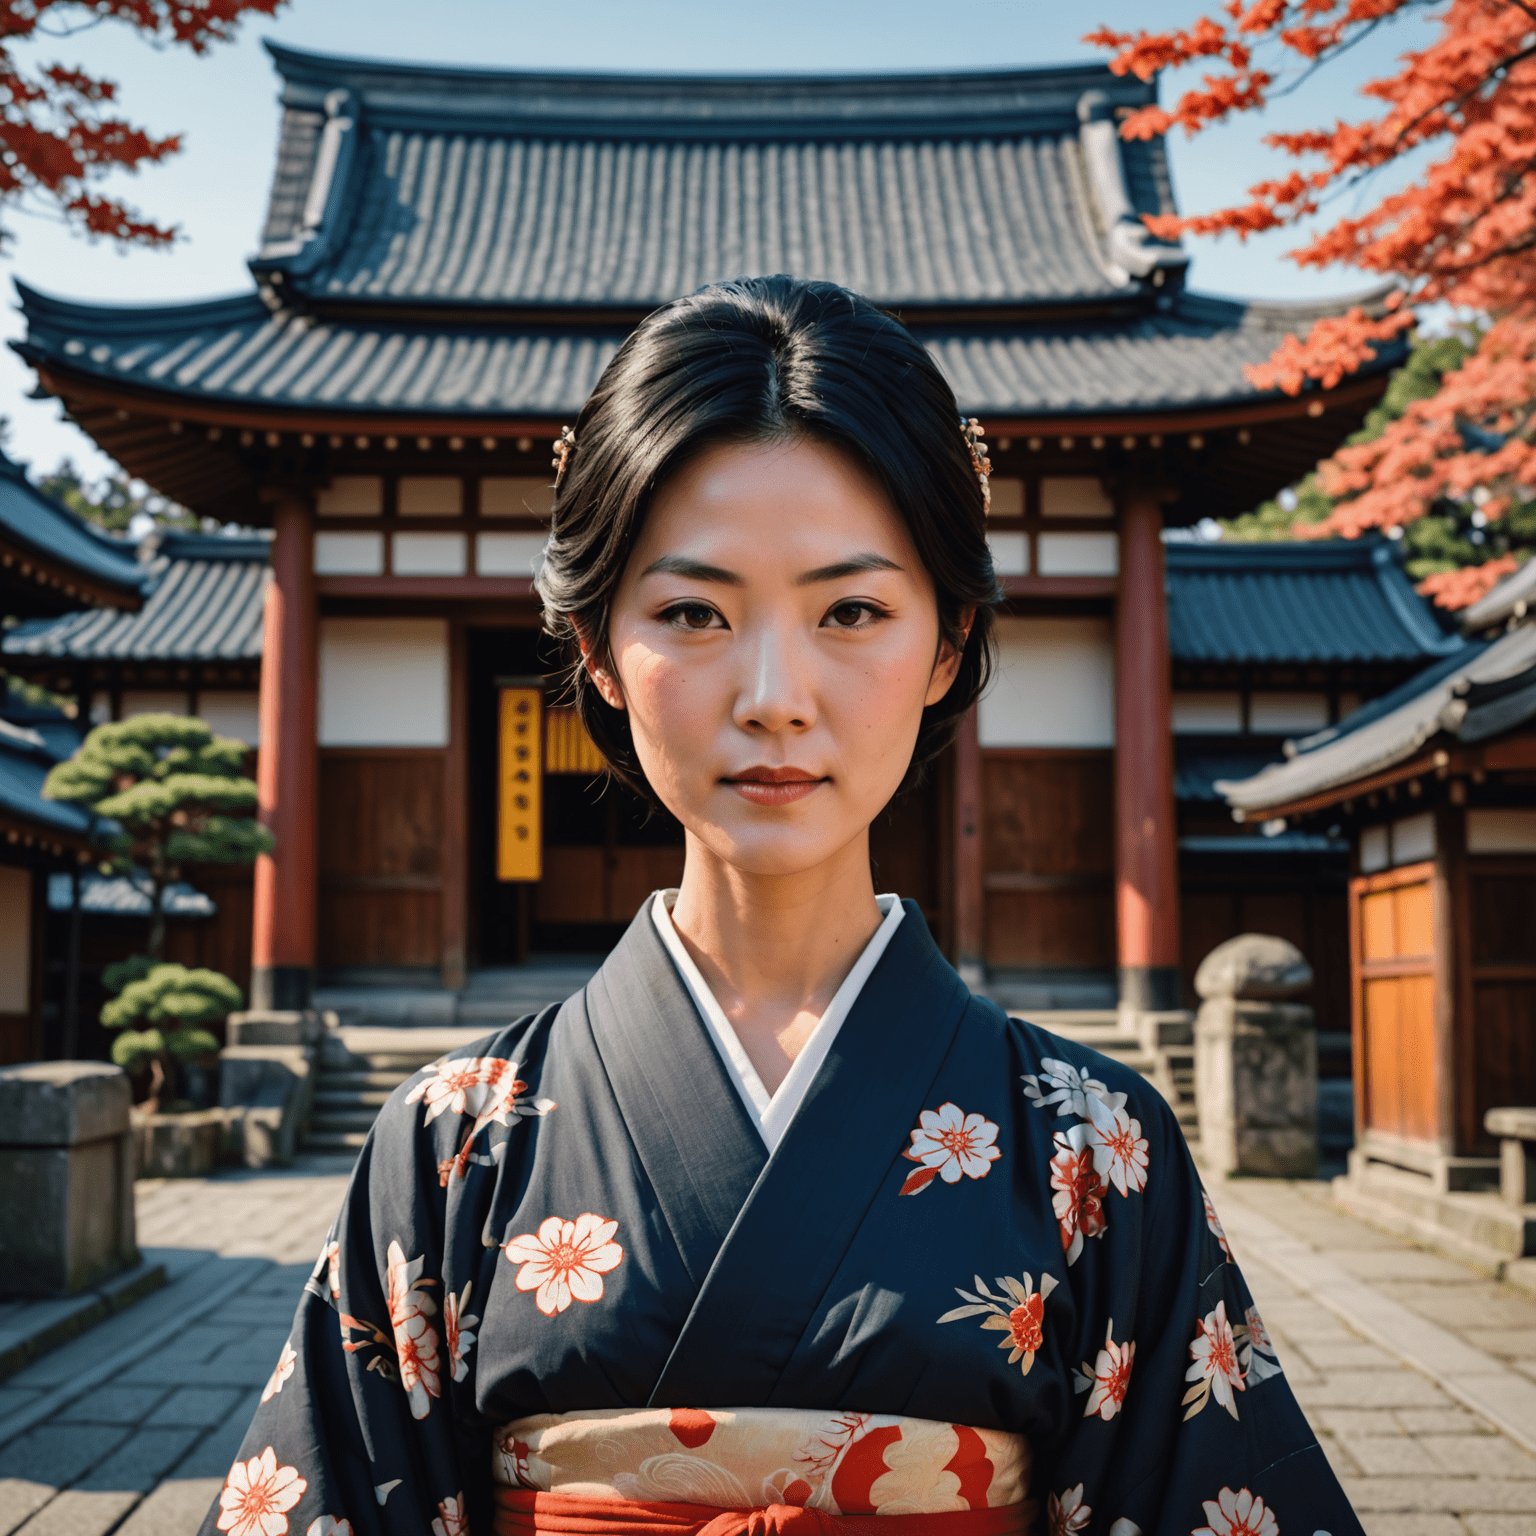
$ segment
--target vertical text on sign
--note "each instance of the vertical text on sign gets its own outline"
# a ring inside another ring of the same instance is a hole
[[[538,881],[542,875],[542,753],[541,748],[542,690],[536,687],[505,687],[500,690],[498,833],[498,879],[505,881]]]

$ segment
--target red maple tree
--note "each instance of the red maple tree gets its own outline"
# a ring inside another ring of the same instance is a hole
[[[1425,305],[1451,305],[1482,317],[1475,344],[1463,363],[1373,440],[1346,447],[1320,466],[1319,484],[1338,503],[1324,521],[1297,527],[1309,537],[1402,527],[1442,504],[1472,497],[1488,521],[1536,501],[1536,0],[1445,0],[1432,43],[1399,56],[1397,73],[1362,87],[1380,109],[1362,120],[1264,138],[1297,162],[1290,174],[1254,184],[1243,204],[1196,216],[1148,218],[1155,233],[1254,233],[1294,224],[1405,156],[1428,149],[1429,165],[1362,213],[1350,212],[1289,254],[1304,268],[1342,263],[1397,281],[1399,289],[1375,315],[1358,308],[1318,322],[1306,338],[1288,338],[1268,362],[1249,371],[1256,384],[1296,394],[1310,383],[1329,388],[1368,359],[1377,345],[1405,332]],[[1122,135],[1142,139],[1181,125],[1191,135],[1241,112],[1257,110],[1300,72],[1316,70],[1398,16],[1430,10],[1429,0],[1229,0],[1220,13],[1179,31],[1130,33],[1101,28],[1085,40],[1114,51],[1111,69],[1149,79],[1158,70],[1205,60],[1213,69],[1169,110],[1151,105],[1127,117]],[[1506,556],[1470,570],[1445,572],[1422,585],[1445,607],[1465,607],[1514,566]]]
[[[176,233],[144,217],[119,200],[90,190],[114,169],[133,169],[162,161],[180,149],[180,136],[155,137],[115,115],[116,83],[57,62],[25,67],[18,57],[19,46],[66,38],[107,21],[122,22],[154,42],[180,44],[200,55],[215,43],[231,40],[245,12],[273,15],[285,0],[0,0],[0,206],[34,205],[54,209],[70,225],[89,234],[132,244],[167,245]]]

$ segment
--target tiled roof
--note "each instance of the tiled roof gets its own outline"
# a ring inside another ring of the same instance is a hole
[[[1114,267],[1083,147],[1078,105],[1088,90],[1103,94],[1102,116],[1155,99],[1156,87],[1098,65],[940,75],[737,77],[559,74],[442,68],[328,57],[268,45],[284,81],[282,137],[257,272],[281,270],[287,285],[317,299],[472,306],[652,306],[722,277],[783,271],[833,280],[887,304],[1077,301],[1122,293],[1130,280]],[[1173,211],[1162,142],[1127,143],[1119,152],[1129,214]]]
[[[327,319],[287,310],[272,313],[254,296],[198,304],[124,307],[83,305],[56,300],[18,283],[29,335],[19,349],[29,360],[107,382],[203,401],[311,411],[543,417],[575,415],[623,340],[624,330],[569,326],[437,325],[416,321]],[[1169,296],[1167,308],[1124,318],[945,330],[917,328],[968,412],[1044,417],[1155,411],[1258,398],[1243,370],[1268,357],[1285,335],[1306,330],[1321,311],[1317,306],[1243,304],[1180,294]]]
[[[131,615],[100,608],[17,625],[3,637],[5,655],[111,660],[255,660],[261,655],[262,603],[268,576],[266,538],[171,534],[162,535],[156,552],[144,569],[152,585],[141,610]]]
[[[1470,632],[1482,631],[1505,623],[1512,617],[1523,616],[1528,609],[1536,606],[1536,559],[1528,559],[1522,567],[1510,575],[1460,615],[1464,629]]]
[[[1458,635],[1445,633],[1402,569],[1394,543],[1372,536],[1352,541],[1166,543],[1170,651],[1177,661],[1214,664],[1257,664],[1421,661],[1457,652],[1464,643]]]
[[[0,814],[24,820],[44,832],[61,833],[77,839],[89,835],[92,818],[76,804],[43,799],[42,789],[48,773],[58,759],[35,732],[0,721]]]
[[[24,468],[0,452],[0,538],[75,569],[97,586],[104,586],[119,593],[126,604],[137,602],[144,573],[138,565],[133,547],[93,527],[29,483]]]
[[[1474,741],[1511,728],[1536,714],[1536,624],[1526,624],[1490,642],[1469,642],[1462,651],[1352,715],[1336,726],[1296,743],[1294,756],[1249,778],[1217,785],[1233,807],[1251,815],[1337,790],[1357,780],[1409,760],[1439,733]]]

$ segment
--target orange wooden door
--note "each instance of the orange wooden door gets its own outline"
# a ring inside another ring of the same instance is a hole
[[[1351,926],[1354,954],[1356,1112],[1363,1130],[1407,1141],[1434,1143],[1437,1137],[1437,1065],[1435,1047],[1432,865],[1420,864],[1351,882]]]

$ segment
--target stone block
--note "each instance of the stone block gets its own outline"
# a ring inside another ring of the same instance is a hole
[[[19,1297],[65,1296],[79,1293],[138,1263],[134,1223],[132,1150],[129,1133],[130,1091],[126,1076],[116,1066],[89,1062],[38,1062],[0,1069],[0,1295]]]
[[[232,1117],[238,1140],[236,1158],[247,1167],[260,1168],[290,1164],[313,1097],[314,1064],[317,1052],[316,1044],[237,1043],[220,1052],[220,1104]]]
[[[1253,1002],[1215,996],[1203,1002],[1195,1023],[1195,1083],[1202,1160],[1216,1172],[1303,1178],[1314,1177],[1317,1166],[1317,1045],[1312,1009],[1299,1004]]]
[[[133,1128],[136,1151],[137,1176],[141,1178],[184,1178],[205,1177],[223,1160],[230,1119],[227,1110],[218,1108],[182,1113],[149,1113],[133,1111]]]
[[[318,1045],[325,1031],[325,1016],[314,1010],[252,1010],[230,1015],[226,1022],[226,1040],[229,1046],[278,1046],[313,1047]]]
[[[0,1122],[5,1146],[70,1146],[120,1135],[127,1128],[131,1091],[123,1070],[107,1063],[80,1061],[26,1063],[0,1068]]]
[[[1195,977],[1195,989],[1202,1000],[1219,998],[1272,1001],[1293,997],[1311,988],[1314,972],[1297,947],[1285,939],[1270,935],[1242,934],[1215,947],[1201,963]]]

